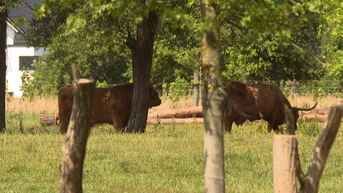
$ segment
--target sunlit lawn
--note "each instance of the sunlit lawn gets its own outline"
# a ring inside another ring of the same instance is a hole
[[[112,127],[108,125],[100,126],[94,128],[88,142],[84,173],[84,193],[107,193],[112,192],[125,193],[151,193],[172,193],[203,192],[204,184],[203,169],[204,165],[203,152],[203,129],[201,124],[193,124],[185,125],[172,124],[168,125],[149,125],[146,134],[119,134],[113,131]],[[26,130],[22,133],[15,131],[4,134],[0,135],[0,192],[8,193],[13,192],[24,193],[44,193],[59,192],[61,148],[64,142],[64,136],[59,134],[56,127],[36,127],[32,135]],[[266,132],[266,124],[262,122],[246,123],[241,127],[233,127],[233,134],[225,134],[225,160],[226,188],[227,192],[248,193],[257,192],[266,193],[273,192],[272,171],[272,137],[276,134]],[[343,192],[343,150],[342,131],[340,131],[329,158],[321,181],[320,192]],[[318,132],[322,125],[315,122],[310,123],[301,123],[298,136],[303,168],[306,172],[312,153],[312,149],[317,138]]]

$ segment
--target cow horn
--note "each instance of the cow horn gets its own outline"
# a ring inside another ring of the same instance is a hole
[[[317,101],[314,106],[310,108],[303,108],[293,107],[294,110],[301,111],[310,111],[314,109],[318,103]]]

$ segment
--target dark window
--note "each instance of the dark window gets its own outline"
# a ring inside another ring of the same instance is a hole
[[[19,59],[19,70],[23,71],[28,70],[34,70],[34,67],[32,65],[33,63],[38,62],[39,58],[39,56],[20,56]]]

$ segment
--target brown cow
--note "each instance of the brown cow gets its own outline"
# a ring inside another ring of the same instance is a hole
[[[288,106],[292,110],[294,118],[295,125],[295,129],[298,129],[296,124],[299,116],[299,111],[309,111],[315,108],[316,104],[310,108],[302,108],[292,107],[287,99],[278,87],[274,85],[268,84],[245,84],[238,82],[230,82],[225,85],[225,89],[228,95],[228,108],[226,114],[226,131],[230,132],[232,128],[233,121],[238,126],[244,123],[246,120],[253,121],[262,119],[268,122],[268,129],[269,133],[272,129],[276,132],[279,132],[278,126],[285,123],[284,105]]]
[[[133,84],[127,84],[123,85],[115,86],[107,88],[97,88],[96,87],[91,120],[91,125],[102,123],[107,123],[112,124],[119,131],[123,131],[126,126],[127,126],[131,110],[132,99],[133,95]],[[58,98],[58,107],[59,111],[58,116],[60,128],[60,133],[65,133],[68,127],[72,109],[73,99],[73,85],[68,85],[61,88]],[[149,107],[157,106],[161,104],[161,100],[156,90],[150,85],[150,96]]]

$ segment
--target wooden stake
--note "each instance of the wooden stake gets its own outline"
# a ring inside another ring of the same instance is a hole
[[[274,189],[274,193],[296,193],[296,177],[295,173],[296,169],[295,164],[295,150],[297,145],[297,141],[295,135],[278,135],[273,137],[273,173]]]
[[[94,96],[95,84],[93,80],[85,79],[81,79],[75,84],[74,95],[74,99],[70,121],[67,132],[65,144],[63,149],[63,153],[61,169],[62,170],[61,185],[61,193],[82,193],[82,181],[84,158],[85,158],[87,142],[90,130],[90,120],[93,100]]]

